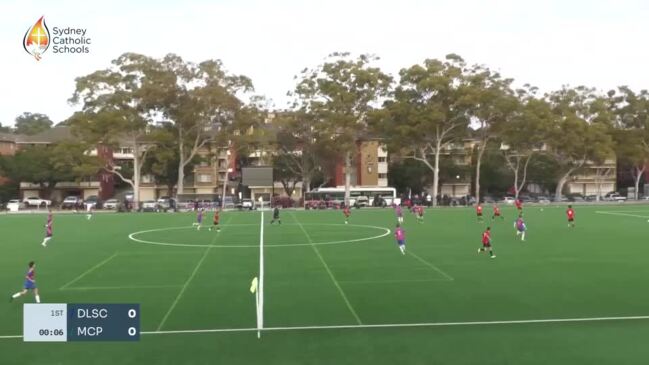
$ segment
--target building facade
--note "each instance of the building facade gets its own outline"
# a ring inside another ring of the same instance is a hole
[[[351,186],[381,187],[388,187],[388,153],[386,147],[378,141],[373,141],[363,141],[357,143],[357,153],[353,160],[354,165],[351,174]],[[334,168],[333,186],[345,186],[345,169],[344,162],[341,158],[336,164]]]

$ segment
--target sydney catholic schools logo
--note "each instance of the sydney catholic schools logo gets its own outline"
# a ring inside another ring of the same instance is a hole
[[[90,53],[90,47],[92,40],[87,34],[87,28],[65,27],[53,26],[53,37],[42,15],[33,26],[29,27],[23,38],[23,47],[27,53],[34,57],[37,61],[41,60],[43,53],[47,51],[52,44],[53,53],[58,54],[79,54]]]
[[[50,33],[43,16],[26,31],[23,41],[23,46],[26,52],[33,56],[38,62],[41,58],[41,55],[50,47]]]

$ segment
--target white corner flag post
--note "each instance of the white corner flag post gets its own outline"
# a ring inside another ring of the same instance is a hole
[[[260,196],[258,200],[260,204],[260,236],[259,245],[260,249],[259,254],[259,274],[258,287],[256,292],[257,310],[257,337],[260,338],[261,336],[261,331],[263,328],[263,319],[264,297],[263,291],[264,285],[264,219],[263,202],[263,198]],[[253,278],[253,284],[255,281]]]

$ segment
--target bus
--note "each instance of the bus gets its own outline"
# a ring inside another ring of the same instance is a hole
[[[361,207],[371,206],[380,207],[390,206],[394,204],[399,205],[402,203],[397,196],[395,188],[387,187],[350,187],[350,206]],[[330,187],[328,188],[319,188],[305,194],[304,204],[306,209],[311,209],[338,208],[344,203],[345,187]]]

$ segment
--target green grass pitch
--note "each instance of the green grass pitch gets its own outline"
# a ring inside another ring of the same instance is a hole
[[[223,212],[221,233],[192,229],[194,214],[98,214],[89,222],[84,215],[55,215],[54,238],[46,249],[41,246],[45,215],[0,215],[0,285],[5,303],[0,305],[0,364],[396,364],[646,364],[649,353],[649,318],[594,320],[609,317],[649,316],[649,241],[649,206],[622,206],[576,207],[577,228],[568,229],[564,207],[526,207],[527,242],[517,241],[513,226],[514,208],[504,208],[505,221],[491,222],[489,210],[485,223],[477,223],[473,209],[429,209],[422,225],[408,212],[404,213],[408,255],[401,255],[392,235],[396,218],[392,210],[353,210],[349,225],[345,225],[341,211],[282,211],[282,225],[269,225],[271,212],[265,212],[264,239],[265,245],[264,328],[261,339],[257,339],[254,297],[248,288],[259,267],[260,212]],[[21,288],[26,265],[31,259],[37,262],[37,281],[44,303],[141,303],[143,335],[137,343],[23,343],[21,338],[10,337],[22,334],[22,302],[34,302],[31,294],[9,303],[8,296]],[[496,259],[476,253],[486,224],[491,225]],[[559,319],[589,319],[560,323]],[[382,324],[398,324],[393,327],[371,327]]]

